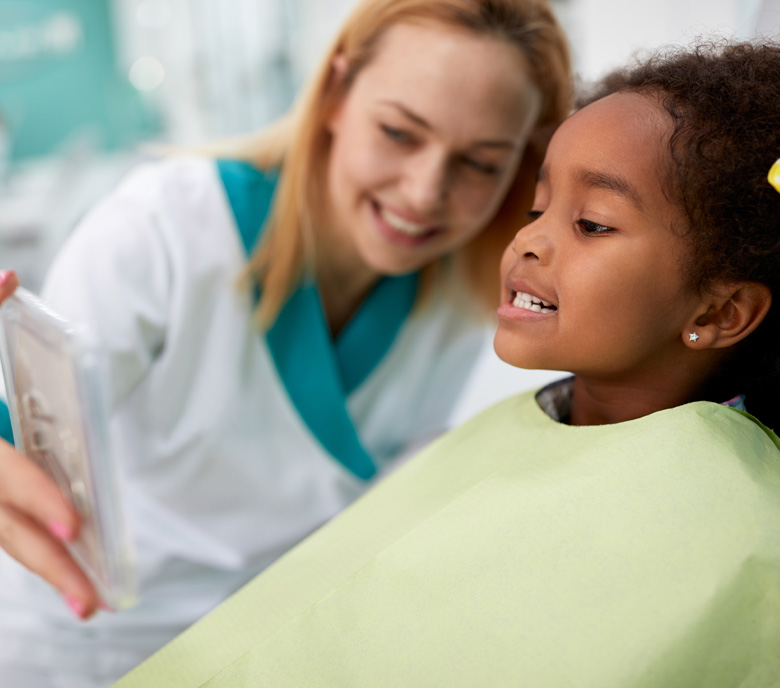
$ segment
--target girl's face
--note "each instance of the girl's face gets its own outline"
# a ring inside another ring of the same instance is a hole
[[[362,69],[327,124],[333,139],[327,168],[331,223],[328,250],[374,274],[400,274],[413,271],[472,239],[495,214],[515,174],[526,140],[540,110],[540,96],[529,80],[520,51],[509,42],[437,25],[396,24],[386,31],[372,60]]]
[[[505,253],[502,267],[503,295],[494,347],[502,359],[518,367],[564,370],[602,380],[641,381],[652,384],[656,375],[667,375],[685,347],[686,325],[703,301],[686,288],[682,266],[688,250],[685,241],[671,229],[685,226],[677,209],[666,199],[661,184],[671,123],[666,114],[645,96],[620,92],[593,103],[573,115],[555,132],[540,174],[533,209],[534,222],[521,229]]]

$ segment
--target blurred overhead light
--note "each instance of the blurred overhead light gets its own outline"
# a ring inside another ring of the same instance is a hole
[[[153,57],[146,56],[138,59],[134,62],[129,71],[129,79],[132,85],[139,91],[151,91],[159,87],[163,81],[165,76],[165,70],[161,62]]]
[[[79,45],[83,37],[82,25],[77,17],[70,13],[62,12],[54,15],[50,18],[44,30],[45,37],[44,39],[52,53],[65,54],[73,52]]]

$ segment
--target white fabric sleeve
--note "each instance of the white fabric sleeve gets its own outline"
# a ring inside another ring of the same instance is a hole
[[[42,290],[42,298],[57,312],[72,322],[90,326],[105,351],[113,406],[126,396],[143,376],[164,344],[171,273],[165,234],[161,229],[165,214],[161,210],[162,187],[154,164],[142,166],[130,174],[117,189],[87,215],[74,231],[53,263]]]

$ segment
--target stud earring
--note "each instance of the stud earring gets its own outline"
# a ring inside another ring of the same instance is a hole
[[[694,331],[694,332],[688,334],[690,341],[695,342],[699,339],[699,335]]]

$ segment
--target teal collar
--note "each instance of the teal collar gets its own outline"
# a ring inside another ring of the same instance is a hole
[[[332,456],[359,478],[370,479],[376,472],[375,463],[362,445],[347,408],[347,399],[366,379],[386,355],[413,306],[417,291],[417,274],[381,279],[370,292],[357,312],[334,341],[330,333],[315,283],[311,280],[303,282],[287,301],[273,325],[266,334],[267,343],[279,375],[294,406],[309,429]],[[233,161],[218,161],[217,166],[247,254],[251,254],[259,238],[270,207],[278,176],[276,172],[263,172],[245,163]]]

